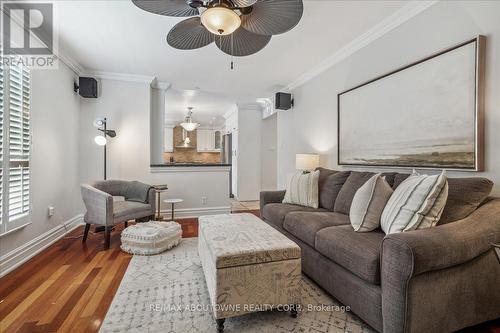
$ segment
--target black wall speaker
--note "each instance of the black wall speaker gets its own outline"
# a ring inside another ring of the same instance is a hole
[[[97,81],[93,78],[87,77],[79,77],[79,86],[74,89],[79,89],[79,93],[81,97],[88,98],[97,98],[98,96],[98,85]]]
[[[293,102],[292,95],[288,93],[278,92],[275,97],[275,109],[282,110],[287,110],[293,107]]]

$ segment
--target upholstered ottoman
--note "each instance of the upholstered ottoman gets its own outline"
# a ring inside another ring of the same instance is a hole
[[[126,252],[138,255],[151,255],[158,254],[179,244],[182,236],[182,230],[180,224],[173,222],[163,222],[151,221],[149,222],[136,224],[128,227],[122,231],[121,238],[121,249]]]
[[[295,318],[297,312],[297,306],[300,302],[301,265],[300,252],[300,247],[254,215],[250,214],[203,216],[199,218],[199,233],[198,248],[211,302],[213,313],[218,325],[218,332],[222,332],[225,318],[237,316],[248,313],[274,309],[290,311]]]

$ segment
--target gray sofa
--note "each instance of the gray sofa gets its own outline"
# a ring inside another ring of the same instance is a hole
[[[124,222],[126,227],[128,220],[144,221],[149,220],[154,218],[155,210],[155,190],[149,185],[134,181],[110,180],[104,181],[98,181],[91,184],[81,184],[81,192],[83,201],[86,208],[86,212],[84,216],[85,227],[82,242],[86,241],[91,224],[104,227],[105,248],[108,249],[110,245],[110,235],[113,225]],[[115,201],[113,197],[123,197],[123,201]]]
[[[500,317],[500,266],[491,245],[500,242],[500,199],[488,197],[494,184],[485,178],[449,178],[449,197],[439,225],[434,228],[387,235],[380,230],[366,233],[355,233],[349,221],[349,209],[355,192],[374,173],[320,169],[319,190],[320,208],[315,209],[281,203],[286,191],[262,192],[260,199],[262,219],[298,244],[302,250],[302,271],[379,332],[391,333],[410,332],[449,332]],[[394,189],[406,178],[408,174],[386,173],[386,178]]]

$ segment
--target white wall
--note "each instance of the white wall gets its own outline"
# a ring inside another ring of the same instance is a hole
[[[245,201],[258,200],[260,195],[261,185],[261,138],[262,112],[259,106],[251,104],[252,105],[238,105],[238,130],[236,134],[233,134],[233,138],[237,143],[237,187],[236,198],[240,201]]]
[[[277,115],[275,114],[262,120],[261,131],[261,189],[264,191],[273,190],[277,190],[277,119]]]
[[[32,95],[31,106],[31,126],[33,134],[30,174],[32,206],[31,224],[19,230],[0,238],[0,255],[2,259],[2,269],[6,269],[19,260],[26,259],[27,253],[15,254],[9,252],[21,248],[31,253],[38,250],[52,240],[54,234],[62,234],[64,229],[61,225],[73,219],[82,212],[82,205],[80,197],[78,172],[79,168],[78,153],[79,140],[78,129],[80,97],[73,91],[74,73],[60,61],[58,70],[33,70],[31,88]],[[49,219],[47,210],[49,206],[55,206],[55,214]]]
[[[164,169],[170,172],[158,173],[151,173],[150,168],[150,113],[151,91],[149,84],[106,80],[101,80],[102,95],[97,99],[82,100],[81,106],[80,129],[80,141],[81,181],[86,182],[102,178],[103,172],[103,163],[102,148],[95,145],[93,139],[97,132],[92,125],[93,120],[99,116],[108,118],[109,128],[117,131],[117,137],[109,140],[108,151],[108,179],[137,180],[152,184],[168,184],[169,189],[162,197],[181,198],[186,200],[175,208],[179,210],[179,216],[187,216],[210,213],[225,212],[230,209],[229,196],[229,171],[212,171],[208,169],[198,172],[176,172],[181,169],[173,168]],[[202,197],[207,197],[207,204],[202,204]],[[163,205],[164,210],[170,207]]]
[[[151,133],[150,137],[151,153],[151,164],[160,164],[164,163],[164,157],[163,155],[164,151],[165,119],[165,89],[151,88],[151,102],[150,121]]]
[[[295,154],[305,152],[317,152],[325,156],[325,166],[337,168],[337,94],[356,85],[461,42],[482,34],[487,36],[486,75],[486,99],[485,103],[486,121],[486,171],[482,173],[462,172],[449,172],[451,177],[470,176],[482,176],[490,178],[497,184],[494,190],[494,194],[500,194],[500,155],[497,150],[500,145],[500,40],[500,2],[476,1],[461,2],[443,1],[436,4],[370,44],[293,91],[296,108],[286,111],[280,111],[278,115],[278,187],[283,188],[288,173],[293,172]],[[380,169],[363,168],[367,170],[378,170]]]

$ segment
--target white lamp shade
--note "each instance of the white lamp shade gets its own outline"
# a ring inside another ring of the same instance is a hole
[[[100,128],[104,126],[105,122],[103,118],[96,118],[93,123],[93,126],[97,128]]]
[[[193,131],[199,127],[200,125],[199,123],[189,122],[185,122],[180,124],[185,130],[189,132]]]
[[[316,154],[296,154],[296,169],[299,170],[308,171],[312,171],[318,167],[319,165],[319,158],[320,156]]]
[[[107,139],[103,136],[96,136],[94,139],[95,143],[100,146],[103,146],[107,144]]]
[[[201,21],[204,27],[212,33],[218,35],[228,35],[232,33],[238,29],[241,24],[241,20],[239,16],[233,10],[223,7],[213,7],[204,11],[201,16]]]

